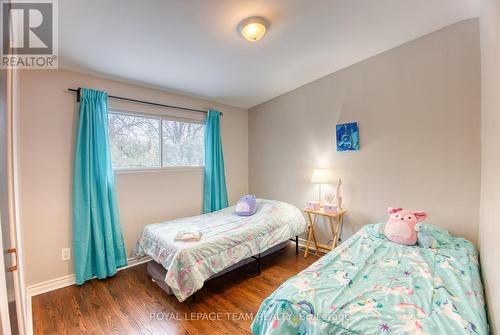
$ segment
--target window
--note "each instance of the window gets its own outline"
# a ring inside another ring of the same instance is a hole
[[[183,121],[157,116],[148,116],[114,112],[110,112],[108,117],[109,123],[109,137],[113,169],[156,169],[164,167],[189,167],[204,166],[204,125],[195,121]]]

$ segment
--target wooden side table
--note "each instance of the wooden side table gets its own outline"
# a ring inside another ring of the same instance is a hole
[[[308,221],[308,225],[309,229],[307,242],[306,245],[304,257],[307,257],[311,240],[315,243],[316,256],[321,249],[331,251],[337,246],[340,232],[343,224],[343,220],[344,214],[348,211],[345,209],[341,209],[334,213],[325,212],[323,208],[319,210],[314,210],[307,208],[303,208],[303,212],[306,214]],[[329,223],[333,239],[332,246],[322,244],[317,242],[315,229],[315,225],[319,216],[328,218]]]

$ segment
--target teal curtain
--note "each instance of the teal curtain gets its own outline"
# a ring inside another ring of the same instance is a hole
[[[204,213],[207,213],[222,209],[228,206],[228,201],[225,177],[223,153],[220,132],[220,112],[213,110],[209,110],[206,121],[205,138],[205,158],[204,181]]]
[[[95,276],[100,279],[112,276],[116,273],[118,268],[127,264],[123,238],[119,220],[119,214],[116,201],[115,188],[109,147],[108,130],[108,122],[107,93],[83,88],[81,94],[78,129],[75,152],[73,190],[73,238],[74,264],[76,275],[76,283],[80,285]]]

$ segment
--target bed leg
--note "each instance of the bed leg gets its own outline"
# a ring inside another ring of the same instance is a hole
[[[299,251],[298,242],[298,234],[295,238],[295,242],[296,244],[295,249],[297,255]]]
[[[258,259],[258,275],[262,274],[261,273],[261,255],[259,252],[258,257],[257,261]]]

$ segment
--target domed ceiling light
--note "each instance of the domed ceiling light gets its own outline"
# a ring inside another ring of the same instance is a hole
[[[249,41],[254,42],[260,40],[264,35],[269,27],[269,22],[263,18],[259,17],[250,17],[245,19],[238,24],[238,31],[243,37]]]

